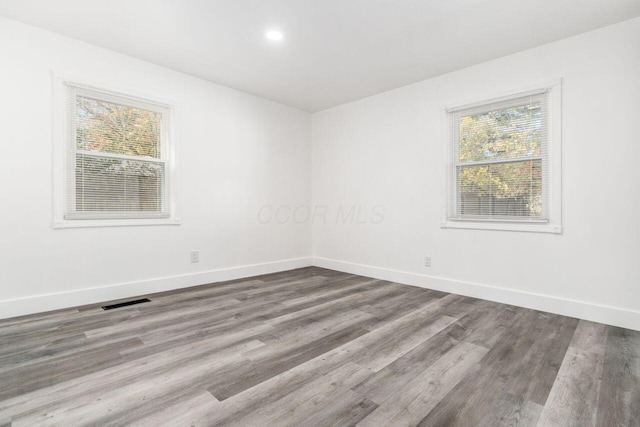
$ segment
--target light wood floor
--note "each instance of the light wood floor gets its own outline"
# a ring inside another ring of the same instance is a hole
[[[47,425],[75,426],[140,425],[318,426],[339,425],[378,426],[640,426],[640,333],[541,312],[311,267],[299,270],[151,295],[152,302],[105,312],[96,305],[0,321],[0,426]]]

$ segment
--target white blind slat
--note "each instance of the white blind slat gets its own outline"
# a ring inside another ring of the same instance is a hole
[[[449,204],[449,219],[544,221],[548,219],[548,119],[547,92],[542,90],[530,95],[483,104],[475,104],[468,108],[449,110],[450,128],[451,188]]]
[[[107,94],[100,91],[68,84],[66,88],[68,125],[67,130],[68,149],[67,164],[67,194],[65,218],[72,219],[157,218],[169,218],[167,185],[166,156],[166,133],[163,128],[167,120],[166,107],[131,99],[111,93]]]

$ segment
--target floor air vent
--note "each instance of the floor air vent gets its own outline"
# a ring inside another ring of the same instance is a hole
[[[109,310],[122,307],[138,304],[142,303],[151,302],[151,300],[147,298],[142,299],[134,300],[133,300],[115,304],[102,306],[103,311],[104,310]]]

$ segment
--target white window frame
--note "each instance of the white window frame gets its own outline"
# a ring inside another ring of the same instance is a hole
[[[561,97],[561,78],[553,81],[478,99],[445,106],[443,110],[443,133],[446,137],[446,155],[447,163],[446,167],[444,215],[444,219],[441,223],[441,228],[514,231],[551,233],[562,234],[562,195],[561,170],[562,160],[561,143],[562,135],[561,128],[562,110]],[[453,178],[456,162],[451,146],[454,142],[450,124],[451,112],[479,107],[490,104],[507,101],[544,92],[547,97],[548,120],[547,127],[547,164],[542,166],[547,168],[547,216],[544,220],[532,219],[491,219],[463,218],[455,217],[450,201],[457,192],[457,184]]]
[[[97,83],[88,83],[84,80],[64,76],[52,71],[53,89],[53,182],[54,189],[53,206],[53,228],[60,228],[151,225],[177,225],[181,223],[176,214],[176,175],[175,171],[176,157],[174,123],[175,110],[173,104],[167,101],[135,93],[129,90],[110,87]],[[75,191],[75,179],[68,174],[74,174],[75,169],[68,166],[75,161],[77,153],[83,154],[83,150],[78,150],[75,141],[75,117],[69,107],[69,96],[85,95],[107,101],[162,113],[161,155],[161,159],[92,152],[87,153],[95,156],[157,162],[164,164],[165,178],[164,189],[163,212],[135,213],[113,213],[85,214],[69,208],[67,195]]]

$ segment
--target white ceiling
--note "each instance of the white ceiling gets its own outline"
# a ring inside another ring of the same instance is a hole
[[[635,17],[640,15],[640,0],[189,0],[0,0],[0,15],[40,27],[179,71],[312,112],[317,111],[529,48]],[[279,43],[264,39],[264,31],[276,28],[285,33],[285,39]]]

